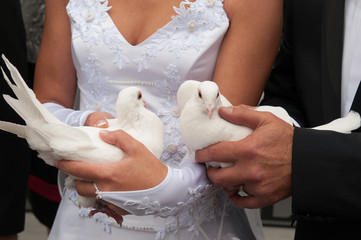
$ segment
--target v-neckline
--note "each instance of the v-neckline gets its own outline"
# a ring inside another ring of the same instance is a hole
[[[171,20],[170,20],[164,25],[160,28],[159,28],[150,35],[143,40],[137,44],[134,45],[129,42],[124,36],[119,29],[110,15],[108,11],[106,11],[106,13],[111,23],[119,35],[124,41],[125,43],[131,47],[137,47],[144,44],[161,30],[163,30],[167,28],[168,26],[172,24],[175,19],[175,17],[179,15],[176,11],[174,11],[174,15],[172,15]],[[181,4],[186,1],[182,0],[177,8],[180,8]],[[191,5],[199,0],[194,0],[193,2],[189,2]],[[175,6],[173,6],[173,10]],[[111,6],[110,6],[108,7],[113,7]]]
[[[107,15],[109,19],[109,20],[113,26],[118,35],[120,36],[125,43],[131,47],[137,47],[141,45],[146,44],[144,43],[150,40],[153,36],[161,30],[163,30],[175,20],[173,18],[164,25],[160,28],[159,28],[154,32],[150,35],[140,42],[134,45],[129,42],[124,36],[119,29],[107,11]]]

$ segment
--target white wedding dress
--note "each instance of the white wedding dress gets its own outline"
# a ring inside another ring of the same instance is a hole
[[[141,88],[149,110],[154,112],[162,119],[165,129],[165,148],[160,160],[168,166],[168,175],[160,185],[148,190],[127,192],[103,192],[103,199],[117,205],[133,214],[124,217],[122,228],[115,221],[100,212],[89,218],[90,209],[78,207],[76,200],[77,192],[61,187],[62,199],[49,239],[63,240],[122,239],[130,240],[167,239],[240,239],[244,240],[264,238],[258,210],[242,210],[228,202],[221,189],[212,186],[206,176],[206,170],[204,166],[196,163],[188,154],[179,134],[178,122],[179,112],[176,100],[176,93],[180,84],[187,79],[203,80],[212,79],[215,63],[220,45],[229,25],[228,19],[223,7],[222,0],[198,0],[191,2],[185,1],[175,8],[175,14],[171,21],[137,46],[130,45],[118,30],[107,12],[110,7],[105,0],[70,0],[67,9],[71,24],[73,61],[77,71],[78,85],[80,96],[80,111],[70,113],[64,118],[66,123],[74,126],[82,124],[89,111],[106,111],[115,115],[114,107],[118,92],[124,88],[135,85]]]

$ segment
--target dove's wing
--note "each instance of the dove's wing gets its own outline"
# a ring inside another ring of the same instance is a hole
[[[49,146],[55,154],[63,159],[74,160],[79,160],[91,162],[111,162],[119,160],[122,158],[123,154],[122,150],[101,140],[98,133],[103,129],[92,127],[73,127],[61,124],[48,124],[37,132],[37,133],[47,140]]]
[[[181,112],[187,102],[195,93],[200,82],[195,80],[187,80],[181,84],[177,92],[177,101]]]
[[[148,117],[148,127],[145,133],[143,134],[140,132],[137,133],[135,138],[142,142],[159,160],[164,150],[164,129],[162,121],[158,118],[156,114],[152,113],[150,113]]]
[[[221,98],[222,107],[228,107],[233,105],[228,101],[229,100],[220,93],[220,100]]]
[[[26,139],[32,149],[38,151],[40,157],[47,163],[51,165],[53,164],[55,160],[65,159],[72,160],[78,160],[90,162],[113,162],[121,159],[123,156],[122,150],[101,140],[99,136],[99,132],[105,129],[101,129],[94,127],[72,127],[65,124],[51,123],[43,124],[40,121],[36,122],[36,121],[27,126],[28,129]]]
[[[145,109],[140,109],[141,111],[140,117],[135,121],[133,119],[133,124],[126,124],[121,128],[134,138],[145,145],[155,156],[159,159],[164,149],[164,127],[162,122],[157,115],[150,111],[144,108]],[[117,118],[108,120],[109,124],[109,130],[115,130],[120,128],[118,127],[114,127],[118,122]]]
[[[264,106],[259,106],[255,109],[258,111],[268,112],[272,113],[279,118],[283,120],[291,125],[293,124],[291,118],[285,109],[281,107],[277,107],[273,106],[263,105]]]

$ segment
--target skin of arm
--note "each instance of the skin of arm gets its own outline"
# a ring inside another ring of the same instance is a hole
[[[43,35],[35,70],[34,83],[34,91],[40,102],[53,102],[61,105],[67,108],[72,108],[73,106],[76,92],[76,72],[73,63],[71,53],[71,36],[69,19],[65,11],[66,1],[46,0],[45,17]],[[64,9],[64,11],[59,11],[59,9]]]
[[[248,0],[244,1],[234,0],[224,0],[224,8],[230,21],[230,25],[223,41],[221,47],[217,60],[214,76],[214,81],[218,84],[223,95],[234,105],[244,104],[253,105],[257,105],[261,97],[266,82],[271,71],[277,53],[281,38],[282,30],[282,18],[283,0],[277,0],[272,1],[264,0],[256,1]]]

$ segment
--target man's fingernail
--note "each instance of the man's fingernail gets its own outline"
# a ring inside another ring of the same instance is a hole
[[[223,107],[222,109],[225,113],[230,114],[234,113],[233,112],[234,107],[232,106],[228,107]]]
[[[109,131],[105,130],[100,131],[100,133],[104,135],[105,135],[109,133]]]

